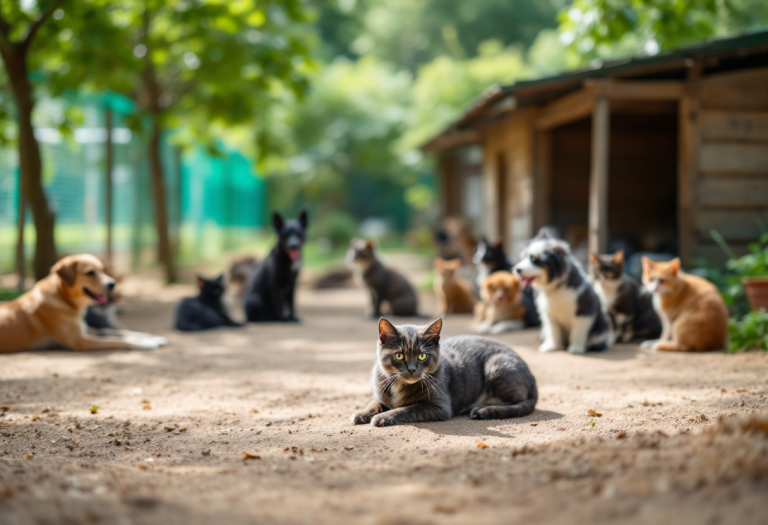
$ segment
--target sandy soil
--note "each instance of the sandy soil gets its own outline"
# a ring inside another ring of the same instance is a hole
[[[730,431],[716,421],[722,415],[750,414],[768,407],[768,355],[758,354],[656,355],[626,344],[599,355],[538,354],[534,331],[498,336],[524,356],[538,380],[541,400],[534,415],[518,420],[479,422],[460,417],[452,421],[381,429],[350,425],[350,415],[365,404],[370,394],[369,374],[375,350],[376,324],[361,317],[365,298],[360,290],[298,293],[300,325],[260,325],[196,335],[176,334],[169,329],[174,300],[191,289],[134,290],[126,283],[129,298],[122,317],[127,327],[169,336],[170,346],[151,352],[122,351],[81,354],[48,351],[0,356],[0,422],[0,523],[343,523],[401,524],[454,523],[635,523],[721,523],[760,524],[768,522],[768,422],[756,432]],[[444,337],[469,332],[470,318],[447,317]],[[258,458],[243,459],[244,451]]]

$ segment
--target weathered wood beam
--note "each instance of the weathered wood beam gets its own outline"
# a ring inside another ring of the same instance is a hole
[[[661,100],[678,100],[683,97],[685,85],[680,81],[633,81],[609,79],[589,79],[584,82],[585,88],[594,90],[595,96],[603,96],[612,100],[656,101]]]
[[[606,97],[599,97],[595,102],[592,120],[592,152],[589,197],[589,249],[596,253],[603,253],[607,250],[608,232],[608,194],[610,130],[610,111],[609,102]]]
[[[471,129],[464,131],[454,132],[438,136],[420,147],[424,153],[429,153],[447,150],[456,147],[479,143],[480,141],[480,132],[476,129]]]
[[[542,107],[540,114],[535,123],[536,129],[549,129],[589,116],[593,111],[595,97],[593,91],[589,89],[581,89],[559,98]]]

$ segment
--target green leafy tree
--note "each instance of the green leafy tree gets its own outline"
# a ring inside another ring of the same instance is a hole
[[[55,53],[56,43],[52,37],[64,29],[65,24],[60,22],[60,6],[64,4],[64,0],[41,1],[33,5],[3,0],[0,3],[0,53],[9,90],[15,103],[20,174],[20,208],[29,205],[34,219],[36,234],[34,273],[37,279],[43,278],[57,259],[54,235],[55,216],[51,209],[43,187],[42,178],[42,164],[39,145],[34,133],[33,117],[36,101],[33,78],[33,73],[39,73],[43,57],[48,52]]]
[[[505,46],[512,44],[528,47],[542,29],[556,27],[556,13],[564,4],[564,0],[485,0],[479,1],[457,0],[331,0],[324,4],[319,16],[318,27],[324,53],[329,60],[340,54],[352,58],[370,54],[399,67],[404,67],[414,72],[422,65],[441,55],[448,55],[458,58],[476,56],[482,43],[488,40],[497,40]]]
[[[177,277],[168,225],[167,199],[160,150],[162,133],[171,126],[191,127],[198,137],[212,139],[210,131],[224,125],[250,123],[279,87],[287,88],[300,98],[308,86],[304,73],[311,67],[305,29],[300,26],[309,19],[302,0],[243,0],[237,1],[209,0],[127,0],[111,5],[109,14],[114,31],[105,41],[119,37],[122,42],[107,60],[100,63],[101,74],[96,84],[101,87],[108,87],[134,97],[143,115],[147,117],[149,132],[147,156],[151,175],[158,253],[167,280],[172,283]]]
[[[561,40],[569,45],[578,63],[595,58],[611,58],[639,53],[650,54],[680,46],[700,42],[714,36],[724,36],[768,24],[768,4],[762,0],[701,0],[693,2],[686,0],[577,0],[560,14]]]

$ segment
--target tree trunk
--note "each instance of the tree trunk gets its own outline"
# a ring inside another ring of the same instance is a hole
[[[16,257],[16,268],[18,279],[18,291],[23,292],[25,288],[26,272],[24,242],[25,216],[26,207],[19,173],[18,189],[17,230]]]
[[[166,193],[163,170],[160,153],[161,139],[161,128],[156,114],[153,118],[151,133],[148,145],[148,157],[152,186],[155,211],[155,220],[158,248],[158,258],[165,271],[165,276],[168,283],[176,282],[177,278],[173,251],[171,245],[168,226],[168,217]]]
[[[36,233],[34,268],[35,278],[39,280],[46,276],[57,259],[54,237],[54,228],[55,218],[50,208],[42,183],[42,169],[39,145],[35,137],[32,122],[32,114],[35,102],[32,93],[32,86],[29,79],[26,61],[26,47],[9,47],[2,49],[2,55],[16,103],[18,128],[20,178],[22,192],[33,216]]]

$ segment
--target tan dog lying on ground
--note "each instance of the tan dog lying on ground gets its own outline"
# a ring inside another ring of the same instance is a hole
[[[478,323],[474,328],[475,333],[488,334],[486,333],[497,334],[507,331],[519,330],[524,328],[524,320],[526,309],[522,301],[522,296],[520,292],[521,280],[519,276],[506,271],[497,271],[488,276],[483,282],[481,291],[482,301],[476,306],[476,319]]]
[[[0,353],[45,348],[57,343],[71,350],[81,351],[119,349],[153,349],[168,343],[164,338],[142,333],[111,329],[105,336],[98,336],[88,332],[83,319],[88,306],[106,303],[108,292],[114,288],[115,280],[106,273],[103,263],[94,256],[84,254],[65,257],[55,264],[50,275],[36,283],[32,289],[15,300],[0,304]]]

